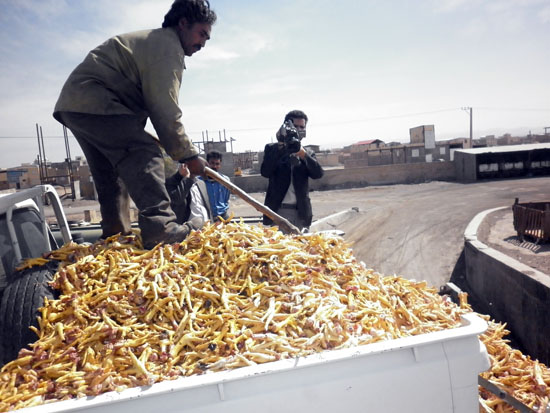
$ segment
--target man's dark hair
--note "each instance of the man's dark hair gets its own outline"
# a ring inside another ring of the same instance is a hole
[[[215,150],[211,150],[207,155],[207,161],[209,161],[212,159],[219,159],[221,162],[222,160],[222,156],[221,152]]]
[[[200,23],[207,23],[213,25],[217,18],[216,13],[210,8],[210,4],[208,0],[175,0],[172,5],[171,8],[165,16],[162,26],[164,28],[177,26],[181,18],[185,18],[189,24]]]
[[[298,110],[293,110],[286,114],[284,121],[298,119],[303,119],[307,122],[306,123],[308,122],[308,118],[306,114],[302,111]]]

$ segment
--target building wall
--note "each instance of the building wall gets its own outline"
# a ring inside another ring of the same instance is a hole
[[[325,190],[361,187],[372,185],[406,184],[419,183],[434,180],[455,181],[454,163],[450,162],[435,162],[433,163],[403,164],[363,167],[351,169],[344,168],[325,170],[323,178],[309,181],[311,190]],[[267,191],[268,180],[260,175],[248,175],[232,178],[234,183],[246,192],[263,192]]]
[[[0,190],[6,190],[10,188],[10,187],[7,176],[7,171],[0,171]]]
[[[319,151],[320,153],[320,145],[304,145],[304,148],[308,149],[312,151],[317,154]]]
[[[25,172],[22,170],[11,169],[7,171],[7,180],[11,188],[21,189],[21,180]]]
[[[408,163],[419,163],[441,161],[451,161],[451,155],[450,144],[447,142],[437,142],[434,148],[427,148],[421,143],[387,147],[359,152],[351,153],[349,157],[342,162],[346,168],[351,168]]]
[[[234,175],[235,170],[235,166],[233,158],[233,154],[229,152],[223,152],[222,155],[222,164],[219,172],[229,177],[233,177]]]
[[[22,166],[14,168],[10,168],[10,170],[16,170],[22,172],[19,178],[19,185],[20,189],[29,188],[40,184],[40,174],[39,169],[37,165],[29,164],[23,164]]]
[[[527,176],[550,175],[550,148],[543,148],[526,150],[519,146],[517,151],[472,153],[465,151],[455,151],[455,157],[456,177],[459,182],[471,182],[483,179],[496,179]]]
[[[373,150],[367,152],[367,165],[371,166],[386,165],[393,163],[392,153],[392,149],[385,150],[379,149],[381,150]]]
[[[316,153],[316,158],[321,166],[326,167],[330,167],[337,166],[341,165],[340,161],[340,157],[339,154],[335,153]]]
[[[206,142],[205,143],[205,149],[204,147],[205,157],[208,152],[209,152],[214,150],[223,153],[227,152],[227,146],[225,141],[208,141]]]
[[[455,172],[457,181],[462,182],[472,182],[476,180],[476,171],[477,167],[475,155],[460,151],[455,151],[454,156]]]
[[[355,153],[359,152],[360,153],[370,149],[375,149],[386,146],[385,145],[383,141],[376,139],[371,142],[372,143],[366,144],[367,143],[361,144],[355,144],[351,145],[350,150],[351,153]]]
[[[80,193],[81,198],[86,199],[93,200],[97,200],[97,193],[93,181],[80,181],[79,185]]]
[[[28,178],[28,174],[27,171],[23,171],[23,172],[19,177],[18,188],[23,189],[27,189],[32,187]]]
[[[451,156],[451,149],[449,144],[447,143],[443,143],[445,144],[437,144],[435,149],[433,150],[434,152],[434,160],[439,159],[446,161],[452,161]]]
[[[429,149],[433,149],[435,146],[435,132],[434,125],[424,125],[416,127],[409,129],[410,135],[410,144],[422,144]]]
[[[405,146],[405,162],[410,163],[422,163],[426,162],[425,154],[426,156],[426,150],[423,144],[413,144]]]
[[[242,169],[250,169],[252,168],[254,163],[257,159],[257,153],[255,152],[245,152],[241,153],[234,153],[233,155],[233,159],[235,167],[236,168],[238,167]]]
[[[81,165],[78,169],[76,173],[76,178],[80,183],[80,196],[84,199],[97,199],[97,195],[93,181],[90,171],[89,165]]]
[[[478,241],[477,238],[471,239],[466,238],[464,251],[465,255],[466,277],[470,290],[484,313],[489,315],[499,321],[505,321],[514,333],[520,344],[528,353],[546,364],[550,363],[550,346],[548,346],[548,337],[550,337],[550,323],[548,315],[548,304],[550,300],[550,283],[547,276],[512,259]],[[527,318],[533,322],[526,323]]]

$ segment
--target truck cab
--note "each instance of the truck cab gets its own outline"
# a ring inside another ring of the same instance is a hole
[[[72,238],[60,200],[54,188],[50,185],[41,185],[30,189],[8,194],[0,194],[0,366],[17,356],[18,350],[37,338],[28,326],[37,324],[38,309],[43,305],[44,297],[53,298],[54,292],[48,285],[56,271],[56,263],[19,270],[18,267],[25,259],[38,258],[59,247],[46,221],[44,211],[44,203],[49,202],[53,207],[63,243],[71,242]]]

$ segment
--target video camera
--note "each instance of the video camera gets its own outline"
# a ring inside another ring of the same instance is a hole
[[[290,119],[283,123],[277,135],[278,140],[284,144],[286,150],[290,155],[299,151],[301,147],[301,142],[302,136],[296,128]]]

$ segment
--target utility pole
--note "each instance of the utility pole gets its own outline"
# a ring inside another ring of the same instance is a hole
[[[470,123],[470,127],[469,142],[470,148],[473,148],[473,108],[471,107],[463,107],[462,109],[467,112],[469,113]]]
[[[37,124],[36,125],[38,144],[39,153],[38,157],[39,165],[39,169],[41,184],[50,183],[48,177],[46,156],[44,146],[44,140],[42,131],[42,127]]]
[[[68,131],[67,127],[63,124],[63,131],[65,143],[67,168],[69,177],[69,182],[71,189],[71,195],[73,202],[76,198],[75,189],[75,185],[73,172],[72,161],[70,150],[69,140],[68,135]]]
[[[43,135],[42,128],[43,127],[39,126],[40,135],[40,139],[42,148],[42,156],[44,168],[44,175],[46,182],[46,183],[50,183],[49,180],[48,172],[47,167],[47,160],[45,152],[44,141]]]
[[[545,133],[545,135],[548,135],[549,134],[548,131],[550,128],[550,127],[544,127]]]
[[[41,149],[40,140],[39,126],[36,122],[36,126],[38,145],[39,152],[38,157],[38,165],[39,169],[40,183],[44,185],[44,179],[42,165],[42,153]]]

